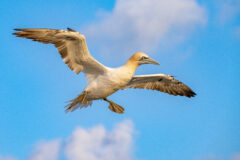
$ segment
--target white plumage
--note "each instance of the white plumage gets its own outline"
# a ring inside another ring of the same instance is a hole
[[[58,50],[63,60],[68,66],[72,70],[77,74],[84,71],[88,84],[82,93],[75,99],[71,100],[70,104],[66,106],[68,111],[73,111],[78,108],[87,107],[85,106],[91,105],[93,100],[102,99],[110,103],[109,108],[113,111],[117,113],[123,113],[125,109],[111,101],[107,99],[107,97],[120,89],[133,88],[139,88],[146,89],[157,90],[173,95],[178,95],[182,96],[191,97],[195,96],[195,93],[187,86],[181,82],[168,75],[160,74],[147,75],[133,76],[138,66],[144,64],[159,64],[144,53],[140,52],[135,53],[124,65],[118,68],[111,68],[107,67],[100,63],[91,56],[88,50],[85,38],[83,35],[69,28],[68,27],[68,31],[63,30],[47,29],[14,29],[19,32],[12,33],[18,37],[22,37],[30,39],[47,44],[48,43],[54,44]]]

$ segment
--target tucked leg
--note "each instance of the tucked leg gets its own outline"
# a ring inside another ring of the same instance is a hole
[[[65,110],[66,113],[70,111],[72,111],[72,112],[76,110],[77,108],[81,108],[86,107],[89,105],[90,105],[92,104],[88,102],[87,97],[87,92],[85,91],[76,98],[71,100],[69,104],[66,106],[64,107],[68,109]]]
[[[123,112],[124,114],[124,108],[119,105],[115,103],[110,100],[109,100],[106,98],[102,99],[106,101],[110,104],[109,105],[108,107],[111,111],[122,114]]]

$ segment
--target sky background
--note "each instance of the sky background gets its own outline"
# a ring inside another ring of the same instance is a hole
[[[0,160],[111,160],[240,160],[240,101],[239,97],[240,83],[240,0],[234,0],[141,0],[70,0],[66,1],[60,0],[45,1],[41,0],[0,0],[0,27],[1,31],[0,48],[0,114]],[[125,107],[125,114],[116,114],[110,111],[106,102],[102,101],[95,101],[92,106],[66,115],[64,109],[67,101],[77,96],[85,87],[86,81],[82,73],[77,75],[68,68],[61,59],[56,49],[51,45],[46,45],[15,37],[11,35],[14,28],[48,28],[65,29],[69,27],[85,35],[91,55],[108,67],[116,67],[122,65],[133,53],[140,51],[145,52],[160,63],[160,66],[146,65],[139,67],[136,74],[164,73],[174,76],[192,88],[197,94],[195,98],[176,97],[154,91],[129,89],[117,92],[108,98]]]

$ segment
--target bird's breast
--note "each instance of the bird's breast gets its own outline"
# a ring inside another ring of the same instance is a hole
[[[107,73],[102,75],[100,75],[93,80],[88,85],[85,90],[89,92],[89,98],[94,99],[101,99],[107,97],[112,94],[118,90],[122,88],[131,80],[132,76],[131,74],[127,72],[123,72],[116,70],[112,70]]]

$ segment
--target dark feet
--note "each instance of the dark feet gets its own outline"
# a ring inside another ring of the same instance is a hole
[[[112,111],[120,114],[124,113],[124,108],[119,105],[115,103],[110,100],[109,100],[106,98],[102,99],[106,101],[110,104],[109,105],[108,108]]]

